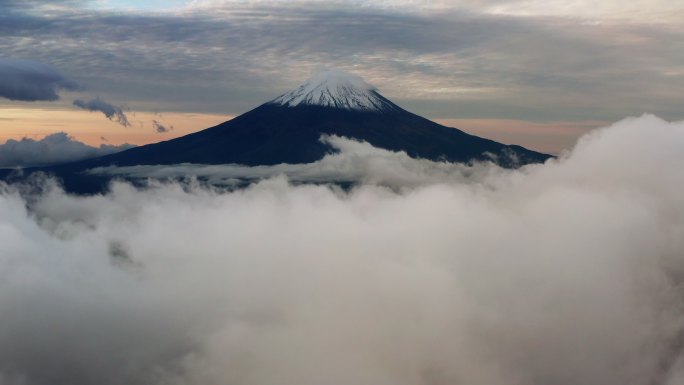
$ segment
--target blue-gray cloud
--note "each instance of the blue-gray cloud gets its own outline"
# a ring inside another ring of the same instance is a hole
[[[122,108],[111,104],[98,97],[90,100],[84,100],[78,99],[73,102],[73,105],[86,110],[96,112],[98,111],[103,113],[108,119],[127,127],[131,125]]]
[[[56,69],[50,65],[36,61],[7,58],[0,58],[0,97],[11,100],[22,101],[54,101],[59,99],[58,91],[63,90],[74,90],[78,89],[78,85],[72,80],[65,77]]]
[[[59,132],[47,136],[39,140],[28,138],[17,140],[10,139],[5,143],[0,145],[0,167],[32,166],[54,164],[106,155],[125,150],[135,146],[128,144],[124,144],[119,146],[102,144],[98,147],[94,147],[78,141],[71,137],[66,132]]]
[[[156,120],[153,120],[152,123],[154,130],[158,133],[167,133],[173,130],[173,126],[167,125],[164,124]]]

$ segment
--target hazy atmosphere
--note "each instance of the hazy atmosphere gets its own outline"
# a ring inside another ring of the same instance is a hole
[[[684,36],[684,1],[487,0],[437,1],[119,0],[0,0],[0,385],[590,385],[684,385]]]

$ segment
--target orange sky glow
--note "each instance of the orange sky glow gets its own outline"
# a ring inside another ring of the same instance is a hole
[[[138,145],[157,142],[174,138],[216,125],[232,118],[234,116],[213,114],[172,112],[159,113],[147,112],[128,113],[132,126],[124,127],[114,122],[108,120],[98,113],[83,111],[37,108],[0,108],[0,143],[4,143],[9,139],[20,139],[24,137],[39,139],[53,133],[63,131],[78,140],[87,144],[97,146],[103,143],[116,144],[130,143]],[[151,125],[152,120],[156,120],[168,127],[173,126],[172,131],[165,133],[157,133]]]
[[[44,108],[25,108],[13,107],[0,107],[0,144],[10,139],[20,139],[25,137],[39,139],[56,132],[64,131],[76,139],[90,145],[129,143],[139,145],[171,139],[204,129],[232,119],[233,115],[177,112],[156,113],[152,112],[140,112],[128,113],[132,126],[124,127],[103,117],[101,114],[93,112]],[[536,122],[508,119],[436,119],[436,121],[447,126],[456,127],[469,133],[509,144],[519,144],[539,151],[555,154],[572,147],[578,137],[592,129],[604,126],[610,123],[605,121],[551,122]],[[152,120],[156,120],[168,127],[173,126],[172,131],[165,133],[157,133],[152,126]]]

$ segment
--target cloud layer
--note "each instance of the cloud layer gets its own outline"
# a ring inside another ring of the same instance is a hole
[[[31,57],[52,62],[58,58],[61,66],[107,98],[130,101],[149,109],[173,109],[233,114],[243,112],[296,86],[320,65],[356,72],[389,97],[419,113],[438,118],[495,118],[535,120],[612,120],[647,110],[672,118],[683,119],[677,90],[684,87],[684,58],[677,42],[684,40],[682,6],[670,1],[601,2],[601,6],[581,0],[570,2],[528,0],[522,1],[475,1],[435,1],[426,6],[424,1],[217,1],[193,2],[194,7],[166,12],[107,10],[76,6],[52,9],[48,12],[25,10],[0,16],[0,50],[11,57]],[[579,11],[590,10],[598,15],[596,19]],[[671,19],[650,16],[654,11]]]
[[[125,144],[119,146],[102,144],[98,147],[89,146],[72,138],[67,133],[59,132],[47,136],[39,140],[28,138],[24,138],[20,140],[15,140],[11,139],[0,145],[0,167],[31,166],[53,164],[61,163],[110,154],[134,147],[133,145]]]
[[[464,169],[442,170],[443,179],[432,178],[436,165],[419,162],[402,168],[376,163],[368,173],[386,173],[385,179],[423,181],[390,190],[370,181],[350,191],[315,185],[291,186],[284,177],[274,177],[245,189],[224,193],[197,187],[163,184],[140,190],[119,182],[107,196],[71,197],[53,187],[38,195],[23,196],[4,185],[0,199],[0,377],[2,385],[94,384],[293,384],[342,383],[388,385],[448,384],[675,385],[684,382],[682,343],[684,336],[684,196],[684,122],[668,123],[650,115],[626,120],[583,137],[575,149],[558,160],[513,171],[493,169],[477,178],[462,178]]]
[[[320,160],[309,164],[282,164],[251,167],[237,164],[213,165],[189,164],[119,166],[115,165],[90,169],[87,173],[123,177],[139,180],[148,179],[185,182],[194,179],[205,181],[210,185],[228,187],[241,185],[246,183],[285,175],[289,181],[299,183],[348,183],[381,185],[393,188],[415,187],[430,183],[447,182],[460,182],[481,180],[493,173],[504,172],[493,164],[484,163],[468,165],[457,163],[434,162],[429,160],[412,158],[404,152],[396,152],[374,147],[366,142],[335,136],[322,136],[321,140],[335,150]]]
[[[11,100],[22,101],[52,101],[60,99],[58,93],[61,90],[74,90],[78,89],[78,85],[73,81],[65,77],[53,67],[47,64],[31,60],[27,60],[4,58],[0,58],[0,97]]]
[[[108,119],[117,123],[125,127],[127,127],[131,125],[122,108],[112,105],[98,97],[90,100],[84,100],[78,99],[73,102],[73,105],[85,110],[97,112],[102,112]]]

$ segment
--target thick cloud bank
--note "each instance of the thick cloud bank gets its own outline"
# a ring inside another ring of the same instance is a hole
[[[47,64],[35,61],[5,58],[0,58],[0,97],[12,100],[25,101],[53,101],[59,99],[58,91],[63,90],[74,90],[78,89],[78,85],[73,81],[66,78],[53,67]]]
[[[108,119],[121,125],[127,127],[131,125],[125,113],[122,108],[111,104],[98,97],[90,100],[84,100],[78,99],[73,102],[73,105],[82,109],[94,112],[102,112]]]
[[[48,135],[42,139],[36,140],[29,138],[24,138],[20,140],[15,140],[11,139],[0,145],[0,167],[31,166],[54,164],[83,159],[110,154],[134,147],[133,145],[125,144],[119,146],[102,144],[98,147],[93,147],[78,141],[63,132],[60,132]]]
[[[651,116],[627,120],[584,137],[570,154],[553,161],[515,171],[493,169],[474,178],[454,176],[439,182],[430,176],[403,189],[389,189],[370,182],[348,192],[324,186],[291,185],[281,176],[227,194],[169,183],[137,191],[127,184],[115,184],[107,196],[72,197],[44,184],[44,193],[23,197],[8,186],[0,196],[0,383],[4,385],[107,384],[260,384],[303,384],[444,385],[448,384],[673,385],[684,383],[684,167],[684,123],[668,123]],[[412,168],[395,168],[413,182],[434,172],[422,163]]]

